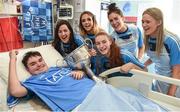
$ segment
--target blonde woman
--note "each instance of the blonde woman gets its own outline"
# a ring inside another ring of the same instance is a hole
[[[163,14],[161,10],[157,8],[149,8],[145,10],[142,15],[142,26],[144,30],[144,34],[145,50],[149,58],[145,63],[145,66],[149,66],[151,63],[155,63],[155,71],[156,73],[164,76],[171,77],[178,79],[180,79],[180,39],[175,35],[164,29]],[[156,83],[154,87],[155,90],[169,95],[174,96],[180,97],[180,90],[174,85],[172,85],[158,81],[158,83],[156,80]]]
[[[104,30],[100,28],[97,23],[95,16],[92,12],[88,11],[85,11],[81,13],[79,21],[79,27],[81,36],[85,38],[83,39],[89,38],[87,39],[91,39],[94,44],[95,35],[101,31],[102,31]],[[89,54],[90,52],[91,56],[95,56],[96,54],[96,50],[94,48],[90,48]]]

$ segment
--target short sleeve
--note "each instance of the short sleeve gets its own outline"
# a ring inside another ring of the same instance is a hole
[[[75,41],[78,46],[80,46],[84,44],[84,40],[83,39],[79,34],[75,34],[74,37],[75,37]]]
[[[169,53],[170,59],[170,65],[173,66],[179,64],[180,64],[180,39],[177,37],[171,37],[167,39],[166,39],[164,44],[166,44],[168,48],[170,55]]]

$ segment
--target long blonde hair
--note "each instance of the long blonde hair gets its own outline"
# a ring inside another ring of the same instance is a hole
[[[156,47],[155,53],[156,51],[157,56],[160,56],[161,51],[163,47],[164,37],[164,28],[163,15],[162,11],[160,9],[153,7],[154,8],[149,8],[144,11],[142,15],[147,14],[153,18],[157,21],[161,22],[162,23],[158,26],[157,31],[157,36],[156,34],[157,38]],[[147,51],[149,47],[148,40],[149,36],[144,34],[144,38],[145,50]]]
[[[95,35],[99,32],[104,30],[102,29],[98,26],[95,16],[94,15],[94,14],[89,11],[85,11],[83,12],[82,12],[80,16],[79,23],[80,34],[83,36],[87,35],[89,32],[87,32],[84,28],[82,24],[82,20],[81,20],[83,15],[86,14],[90,16],[91,16],[91,17],[93,21],[93,28],[91,33]]]

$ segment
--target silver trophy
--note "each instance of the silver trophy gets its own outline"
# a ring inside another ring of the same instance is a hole
[[[88,76],[97,82],[98,81],[100,80],[95,76],[95,75],[90,68],[90,59],[91,57],[88,51],[87,41],[90,41],[90,43],[92,46],[93,49],[93,45],[91,40],[90,39],[86,39],[85,42],[86,44],[83,45],[77,48],[72,52],[65,57],[64,60],[66,61],[67,65],[68,65],[72,68],[77,69],[81,69],[85,70]]]
[[[64,59],[68,65],[72,68],[81,69],[83,69],[83,66],[87,66],[90,67],[90,54],[88,53],[88,49],[86,45],[83,45],[77,48],[72,52],[65,57]]]

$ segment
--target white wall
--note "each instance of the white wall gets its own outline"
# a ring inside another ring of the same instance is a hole
[[[90,11],[96,16],[96,19],[99,25],[100,22],[100,13],[101,5],[101,1],[99,0],[86,0],[85,6],[85,10]]]
[[[180,11],[179,13],[180,9],[180,1],[178,0],[173,0],[172,9],[172,16],[171,16],[169,21],[168,24],[169,28],[168,26],[167,28],[179,35],[180,38],[180,27],[179,29],[180,23]]]

